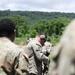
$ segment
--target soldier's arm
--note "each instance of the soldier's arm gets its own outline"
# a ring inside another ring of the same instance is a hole
[[[14,64],[16,59],[18,58],[16,57],[15,57],[13,53],[10,51],[6,53],[8,54],[5,56],[5,59],[2,67],[4,71],[5,71],[7,75],[15,75],[14,65],[16,64]]]
[[[62,44],[58,43],[54,48],[52,54],[52,61],[50,65],[50,75],[57,75],[58,62],[61,50],[62,46]]]
[[[16,72],[16,75],[19,75],[17,74],[22,75],[28,75],[28,67],[27,69],[28,65],[28,59],[26,55],[24,54],[26,53],[21,52],[19,55],[17,68],[15,68]]]
[[[48,63],[50,61],[48,57],[42,53],[42,49],[41,51],[42,48],[41,48],[37,45],[36,44],[33,48],[35,55],[37,58],[37,59],[46,63]]]
[[[7,53],[7,56],[6,56],[3,68],[5,72],[9,75],[27,75],[28,71],[27,70],[27,66],[28,62],[27,57],[20,52],[17,51],[16,53],[12,53],[12,52]]]

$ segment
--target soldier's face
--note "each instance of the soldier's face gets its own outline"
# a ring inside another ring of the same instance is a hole
[[[11,36],[11,41],[13,42],[15,38],[16,32],[16,31],[15,29]]]
[[[41,43],[43,46],[46,41],[46,39],[40,39],[41,41]]]

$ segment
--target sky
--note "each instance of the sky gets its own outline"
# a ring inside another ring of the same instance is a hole
[[[62,12],[71,13],[69,12],[74,13],[75,13],[75,0],[1,0],[0,3],[0,10],[9,10],[10,9],[12,11],[37,11],[50,12]]]

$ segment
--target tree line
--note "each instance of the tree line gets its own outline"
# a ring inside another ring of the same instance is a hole
[[[14,11],[7,10],[3,11],[0,11],[0,19],[5,18],[9,18],[14,21],[14,22],[16,25],[16,31],[17,29],[16,37],[21,37],[19,38],[23,37],[27,37],[25,38],[30,37],[35,37],[35,36],[38,32],[42,31],[46,33],[48,37],[47,36],[47,40],[52,42],[54,45],[58,40],[59,42],[59,39],[61,36],[63,32],[63,31],[70,21],[75,18],[75,14],[73,13],[67,13],[53,12],[46,12],[32,11]]]

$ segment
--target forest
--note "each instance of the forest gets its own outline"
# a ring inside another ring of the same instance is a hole
[[[18,42],[19,38],[20,40],[21,38],[20,43],[22,40],[24,43],[27,37],[35,37],[35,36],[38,32],[42,32],[42,31],[46,33],[47,37],[47,40],[51,42],[51,43],[55,45],[59,40],[65,28],[71,20],[75,18],[75,13],[66,13],[62,12],[64,13],[58,12],[46,12],[32,11],[17,11],[3,10],[5,11],[0,10],[0,20],[4,18],[8,18],[12,20],[15,24],[16,26],[16,40],[14,41]],[[23,40],[22,39],[23,37]]]

